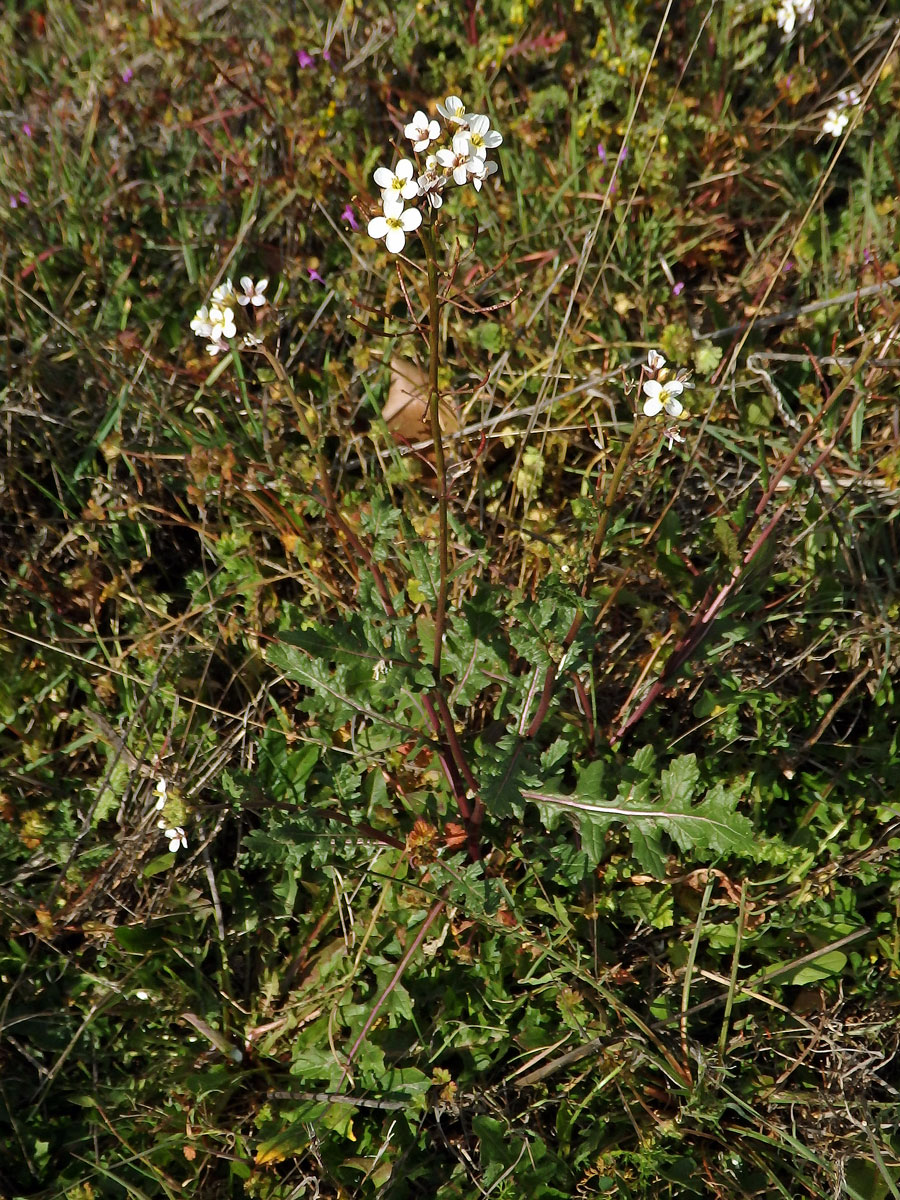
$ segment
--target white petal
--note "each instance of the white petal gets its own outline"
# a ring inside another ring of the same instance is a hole
[[[438,150],[435,156],[438,164],[445,168],[452,167],[455,160],[455,155],[451,150],[444,148]]]
[[[646,400],[643,406],[643,411],[644,415],[651,417],[655,416],[661,412],[663,407],[662,402],[657,398],[651,398]]]
[[[644,394],[654,400],[658,400],[659,396],[662,391],[662,385],[656,380],[648,380],[643,383],[642,388]]]
[[[502,135],[495,130],[490,130],[484,137],[484,144],[489,149],[495,148],[502,144]]]
[[[385,237],[388,231],[387,219],[383,216],[376,216],[369,221],[367,228],[368,233],[372,238],[379,239]]]
[[[373,175],[374,181],[378,187],[383,189],[390,188],[394,182],[394,173],[388,168],[381,166],[376,169]]]
[[[663,367],[666,361],[665,357],[659,352],[654,349],[651,349],[648,354],[648,367],[652,370],[657,370]]]
[[[676,379],[669,381],[663,385],[663,390],[667,396],[677,396],[683,393],[684,389],[684,383]]]
[[[484,134],[490,129],[490,123],[488,117],[484,115],[475,115],[468,118],[467,124],[470,132],[478,134]]]
[[[434,140],[439,137],[441,132],[439,122],[433,119],[432,118],[427,127],[427,132],[430,140]]]
[[[398,179],[407,180],[412,178],[414,168],[411,160],[401,159],[396,168],[395,174]]]
[[[665,407],[667,414],[673,417],[677,417],[681,415],[684,410],[681,402],[672,396],[671,396],[666,400]]]
[[[422,221],[422,214],[417,208],[411,208],[406,210],[401,214],[400,219],[403,228],[407,233],[413,231],[419,227]]]
[[[416,182],[410,178],[403,186],[399,193],[400,196],[405,199],[410,199],[417,195],[418,188]]]
[[[383,209],[385,216],[390,218],[399,217],[404,208],[403,201],[398,197],[392,196],[383,202]]]
[[[395,254],[399,253],[403,250],[405,243],[405,234],[402,228],[391,227],[388,231],[385,240],[386,246],[389,252]]]
[[[254,289],[253,281],[251,277],[247,276],[242,276],[239,281],[242,288],[245,293],[251,293]]]

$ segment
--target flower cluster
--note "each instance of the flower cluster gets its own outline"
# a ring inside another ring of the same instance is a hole
[[[649,376],[642,383],[642,391],[645,398],[642,409],[645,416],[653,418],[661,414],[671,418],[678,418],[683,414],[684,408],[678,397],[686,390],[693,387],[690,371],[680,369],[673,375],[666,367],[666,358],[656,350],[650,350],[645,369]],[[684,440],[673,426],[664,431],[671,447],[672,442],[680,442]]]
[[[168,850],[174,854],[180,848],[187,849],[186,833],[183,827],[176,825],[169,825],[164,816],[157,821],[157,827],[163,831],[168,843]],[[167,784],[164,778],[160,778],[156,785],[157,798],[155,808],[156,812],[163,812],[168,802]]]
[[[235,320],[235,304],[243,308],[250,306],[257,308],[266,303],[265,291],[268,285],[268,279],[263,279],[256,283],[247,275],[240,278],[240,291],[236,291],[230,278],[215,288],[208,305],[200,306],[190,324],[190,328],[199,337],[208,339],[207,352],[213,356],[230,349],[230,342],[238,335]]]
[[[497,171],[497,163],[488,158],[488,151],[500,146],[503,139],[499,132],[491,128],[490,119],[484,115],[467,113],[461,99],[452,95],[436,106],[444,124],[419,109],[403,130],[416,155],[424,155],[424,165],[403,157],[393,170],[381,165],[374,173],[374,180],[381,193],[382,213],[369,220],[368,234],[375,239],[383,239],[389,253],[400,253],[405,245],[406,235],[416,230],[422,222],[422,212],[413,203],[407,208],[407,202],[422,200],[433,210],[442,207],[444,189],[449,185],[462,186],[470,182],[478,192],[488,178]]]
[[[813,19],[815,7],[815,0],[781,0],[776,13],[776,22],[786,36],[792,35],[799,20],[804,20],[809,22]]]
[[[838,92],[837,99],[837,104],[828,110],[822,129],[823,134],[830,134],[835,138],[839,137],[849,122],[849,109],[858,105],[861,99],[859,91],[856,87]]]

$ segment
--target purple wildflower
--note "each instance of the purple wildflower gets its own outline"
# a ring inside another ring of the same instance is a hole
[[[132,80],[134,73],[132,68],[128,67],[123,71],[121,76],[123,83],[128,84]]]
[[[680,295],[683,290],[685,286],[683,281],[675,284],[672,289],[674,297]]]
[[[32,137],[32,128],[27,122],[23,124],[23,131],[25,135],[30,138]]]
[[[623,145],[619,153],[618,157],[618,161],[620,164],[624,162],[627,156],[627,146]]]
[[[352,229],[357,230],[359,229],[359,224],[355,216],[351,205],[348,203],[345,207],[340,216],[340,219],[349,223]]]
[[[597,148],[597,153],[599,158],[602,163],[606,163],[606,154],[605,149],[602,143],[598,143]]]
[[[307,69],[315,65],[315,60],[305,49],[301,49],[296,52],[297,61],[301,69]]]
[[[791,260],[787,260],[784,265],[783,271],[787,273],[793,270],[794,265]]]
[[[315,268],[307,268],[308,274],[311,281],[316,281],[324,285],[325,281],[323,278]]]
[[[20,190],[18,194],[18,202],[22,205],[28,205],[30,202],[28,195],[24,190]]]

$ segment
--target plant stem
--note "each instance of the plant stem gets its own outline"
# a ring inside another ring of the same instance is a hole
[[[588,562],[588,568],[580,591],[584,599],[590,591],[599,563],[612,509],[617,497],[623,476],[640,433],[640,425],[636,417],[631,434],[621,451],[601,504],[601,508]],[[542,724],[550,705],[559,667],[559,663],[551,661],[547,668],[538,708],[526,732],[527,739],[534,737]],[[562,652],[559,657],[560,662],[572,645],[584,620],[584,611],[579,608],[562,642]],[[598,500],[600,495],[602,476],[597,483]]]
[[[446,615],[449,563],[448,500],[446,482],[446,466],[440,420],[440,395],[438,378],[439,356],[439,327],[440,309],[435,239],[431,225],[421,225],[420,230],[421,239],[425,249],[429,308],[429,410],[437,480],[439,509],[439,585],[434,626],[434,647],[432,665],[436,683],[440,685],[442,647]]]

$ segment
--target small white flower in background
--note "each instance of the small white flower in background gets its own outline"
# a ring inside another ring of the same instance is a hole
[[[167,785],[165,779],[161,778],[156,784],[155,791],[157,798],[155,805],[155,811],[162,811],[167,802]]]
[[[468,136],[471,149],[477,157],[484,159],[488,149],[493,149],[502,144],[502,134],[490,128],[490,122],[488,116],[476,115],[468,118]]]
[[[666,437],[668,444],[668,449],[671,450],[674,443],[683,443],[686,439],[673,427],[667,427],[664,431],[664,436]]]
[[[647,365],[650,370],[655,372],[665,366],[666,360],[662,354],[654,349],[651,349],[648,353]]]
[[[849,109],[860,104],[861,98],[859,89],[853,88],[839,91],[837,95],[837,104],[828,110],[822,129],[823,134],[831,134],[835,139],[843,132],[849,122]]]
[[[837,98],[840,104],[846,107],[852,107],[858,105],[861,99],[861,95],[858,88],[854,87],[849,89],[839,91]]]
[[[133,993],[137,999],[142,1001],[146,1001],[150,999],[150,994],[146,990],[140,989]]]
[[[642,389],[646,398],[643,407],[643,414],[649,417],[654,417],[664,410],[668,416],[679,417],[683,411],[683,406],[677,398],[684,390],[684,383],[676,379],[661,384],[658,380],[651,379],[643,382]]]
[[[264,294],[269,282],[267,278],[261,279],[256,285],[248,275],[240,278],[242,293],[236,295],[237,303],[242,306],[250,304],[256,307],[262,306],[267,302]]]
[[[466,126],[468,119],[465,108],[461,99],[458,96],[452,95],[446,98],[444,104],[438,103],[436,106],[439,113],[446,119],[449,124],[453,125]]]
[[[416,208],[404,209],[402,200],[384,202],[384,216],[376,216],[369,221],[367,229],[370,236],[376,239],[384,238],[387,250],[394,254],[400,253],[405,245],[406,235],[418,228],[422,220],[421,212]]]
[[[411,199],[417,195],[417,185],[413,178],[414,170],[413,162],[406,159],[401,159],[394,172],[385,167],[380,167],[375,170],[373,178],[376,184],[382,191],[382,200],[385,205],[389,202]]]
[[[424,111],[418,110],[410,123],[404,127],[404,136],[413,143],[413,151],[420,152],[427,150],[429,144],[440,136],[441,130],[439,122],[433,119],[429,120]]]

